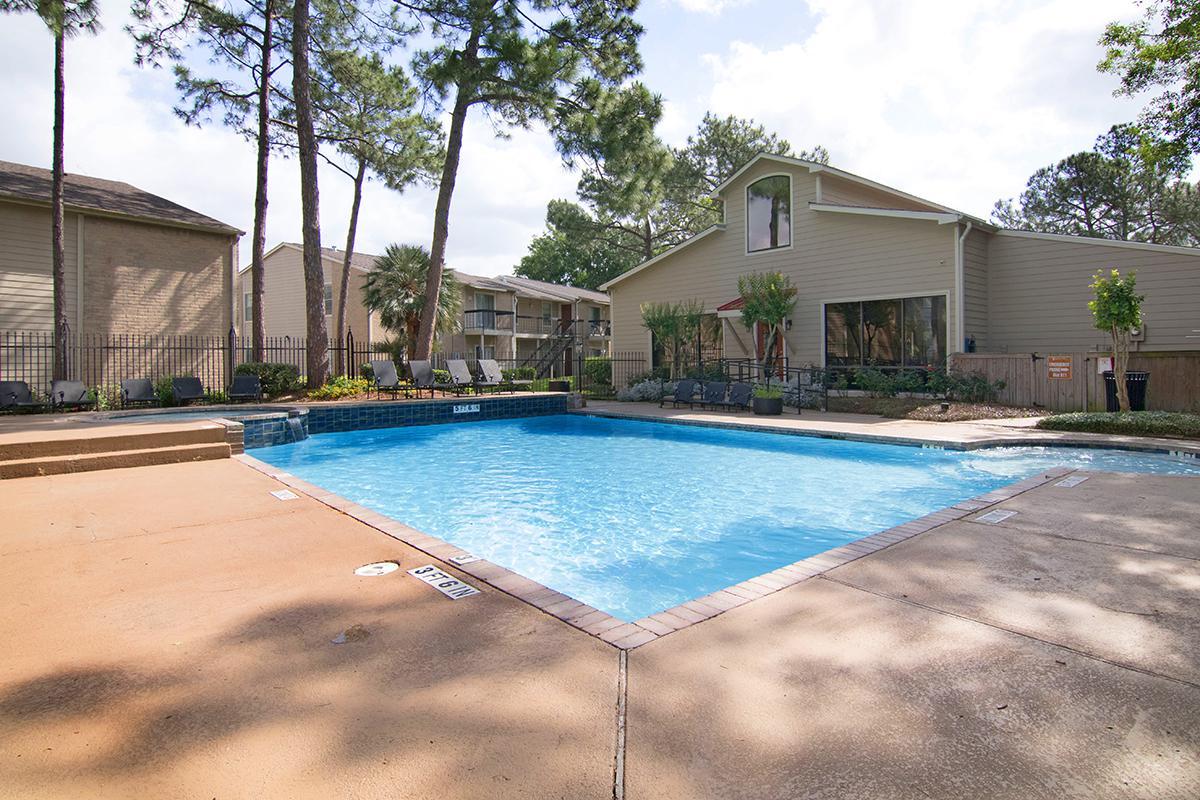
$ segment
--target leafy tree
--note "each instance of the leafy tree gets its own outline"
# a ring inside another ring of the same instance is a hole
[[[550,201],[547,213],[547,231],[531,241],[528,252],[514,269],[515,274],[537,280],[594,289],[636,265],[641,259],[638,251],[609,243],[603,236],[598,236],[592,218],[579,206],[564,200]]]
[[[1183,178],[1190,169],[1189,159],[1171,146],[1131,125],[1116,125],[1097,140],[1094,150],[1074,154],[1054,165],[1040,169],[1029,179],[1026,189],[1015,203],[1011,200],[997,201],[992,218],[1005,227],[1052,233],[1165,244],[1191,245],[1199,241],[1195,237],[1200,211],[1200,204]]]
[[[784,322],[793,313],[797,300],[797,291],[787,276],[777,272],[742,275],[738,280],[739,294],[743,300],[742,321],[748,330],[753,331],[756,324],[765,327],[763,352],[760,357],[764,375],[770,375],[773,371],[776,350],[783,333]]]
[[[418,337],[420,320],[424,302],[430,259],[428,251],[420,246],[391,244],[376,262],[372,270],[368,273],[363,290],[364,303],[368,309],[379,314],[384,327],[398,334],[396,338],[410,354]],[[452,272],[447,272],[443,277],[435,329],[439,334],[448,334],[457,331],[462,304],[462,292]]]
[[[414,110],[418,99],[416,91],[401,68],[385,65],[379,53],[364,54],[351,49],[322,50],[318,57],[318,79],[314,84],[314,103],[319,110],[319,139],[333,144],[348,164],[330,159],[325,159],[353,181],[354,187],[346,240],[335,320],[335,337],[339,342],[345,339],[350,270],[362,198],[362,190],[369,170],[379,176],[390,189],[401,191],[415,181],[429,183],[440,159],[440,127],[436,121]]]
[[[561,105],[586,92],[587,77],[605,86],[618,85],[641,67],[636,45],[642,29],[631,17],[638,0],[397,0],[433,38],[435,44],[415,55],[414,71],[431,97],[449,102],[449,129],[437,200],[424,310],[415,350],[418,358],[427,357],[432,347],[448,237],[449,212],[457,175],[467,114],[473,108],[484,111],[498,128],[510,126],[526,127],[538,121],[552,123]]]
[[[1157,0],[1145,4],[1142,19],[1131,23],[1113,22],[1108,25],[1100,41],[1107,51],[1098,66],[1101,71],[1117,74],[1122,82],[1117,94],[1133,95],[1157,88],[1162,91],[1150,101],[1142,116],[1143,123],[1168,139],[1171,146],[1182,152],[1200,152],[1200,5],[1192,0]]]
[[[166,60],[172,61],[180,103],[173,110],[186,124],[200,126],[210,121],[212,113],[219,112],[223,123],[256,145],[255,208],[251,247],[252,309],[251,329],[253,361],[262,361],[265,344],[263,313],[265,239],[268,204],[268,169],[272,138],[275,97],[279,90],[276,73],[285,65],[286,56],[274,61],[276,50],[286,50],[287,31],[279,24],[288,22],[284,0],[249,0],[235,4],[220,4],[220,0],[184,0],[183,5],[165,0],[134,0],[131,11],[136,23],[126,28],[136,43],[136,64],[158,67]],[[204,52],[212,72],[200,74],[185,62],[187,52],[194,48]]]
[[[54,38],[55,55],[54,78],[54,109],[51,198],[52,279],[54,334],[54,357],[52,373],[54,379],[66,379],[66,347],[65,334],[68,329],[65,290],[64,203],[65,155],[65,41],[81,32],[96,33],[100,28],[98,3],[94,0],[0,0],[0,13],[34,12],[39,16]]]
[[[670,375],[673,380],[681,374],[683,357],[691,342],[696,341],[700,333],[703,319],[703,302],[699,300],[689,300],[675,303],[665,302],[656,303],[652,302],[642,304],[640,308],[643,324],[652,334],[655,340],[669,350],[671,358]]]
[[[1110,334],[1113,346],[1113,370],[1119,409],[1128,412],[1130,407],[1126,382],[1130,333],[1142,325],[1141,304],[1145,298],[1135,293],[1135,272],[1122,277],[1118,269],[1113,269],[1107,277],[1102,272],[1095,275],[1090,286],[1095,292],[1095,298],[1087,303],[1093,316],[1095,327]]]

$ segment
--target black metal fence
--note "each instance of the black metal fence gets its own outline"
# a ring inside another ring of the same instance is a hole
[[[235,367],[253,360],[252,340],[248,337],[238,337],[231,332],[229,336],[112,334],[66,334],[67,378],[82,381],[89,386],[113,386],[127,378],[158,378],[185,375],[197,376],[207,388],[226,388]],[[53,375],[54,355],[54,336],[51,332],[3,331],[0,335],[0,380],[24,380],[35,393],[48,394]],[[351,331],[343,340],[330,340],[328,354],[330,372],[357,375],[360,365],[373,357],[369,341],[356,341]],[[307,345],[305,338],[285,337],[266,338],[263,361],[293,364],[302,376],[306,371]]]

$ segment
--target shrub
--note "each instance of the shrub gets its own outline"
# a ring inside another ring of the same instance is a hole
[[[247,362],[237,366],[234,371],[238,375],[249,374],[258,376],[264,397],[275,397],[295,392],[301,388],[298,368],[291,364],[275,362]]]
[[[883,370],[873,367],[868,367],[856,371],[854,380],[859,389],[863,390],[871,397],[877,398],[886,397],[894,397],[899,391],[899,387],[895,378]]]
[[[638,384],[648,381],[667,381],[670,377],[670,368],[667,366],[660,366],[651,370],[631,375],[627,380],[627,387],[631,388]]]
[[[89,390],[89,397],[95,405],[95,410],[110,410],[120,408],[122,396],[120,385],[105,385],[94,387]]]
[[[171,407],[176,405],[172,385],[172,381],[174,377],[193,377],[189,374],[173,376],[171,375],[161,377],[154,382],[154,391],[157,396],[162,407]]]
[[[373,366],[368,362],[359,366],[359,374],[361,378],[369,382],[374,382],[374,373]]]
[[[698,367],[694,365],[685,370],[684,377],[700,380],[706,380],[725,381],[727,378],[723,365],[719,362],[709,362]]]
[[[600,384],[609,385],[612,381],[612,363],[610,358],[604,357],[589,357],[585,359],[583,371],[590,384]]]
[[[947,399],[965,402],[993,402],[1006,385],[1002,379],[991,383],[983,373],[974,372],[964,375],[951,374],[947,376],[947,385],[945,393]]]
[[[783,398],[783,386],[779,384],[756,384],[753,388],[753,394],[754,398],[769,399]]]
[[[617,400],[630,402],[637,401],[658,401],[665,395],[672,395],[675,389],[675,382],[664,382],[657,378],[648,378],[617,391]]]
[[[502,376],[504,380],[534,380],[536,377],[536,369],[532,366],[520,366],[512,368],[502,369]]]
[[[1109,412],[1078,412],[1054,415],[1038,421],[1037,427],[1050,430],[1087,432],[1108,434],[1200,439],[1200,415],[1195,414],[1159,411]]]
[[[308,392],[307,397],[313,400],[335,400],[364,393],[368,391],[370,383],[366,380],[359,378],[349,378],[345,376],[336,376],[324,385]]]
[[[448,370],[442,369],[433,369],[432,372],[434,383],[446,385],[450,383],[450,374]]]

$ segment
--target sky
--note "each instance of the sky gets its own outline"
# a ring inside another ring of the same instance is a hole
[[[833,166],[986,219],[996,199],[1017,196],[1034,170],[1086,148],[1114,123],[1134,121],[1146,98],[1113,97],[1116,77],[1097,73],[1098,39],[1108,21],[1138,17],[1134,0],[735,0],[644,0],[636,16],[646,29],[641,48],[646,67],[640,79],[665,100],[659,136],[669,144],[682,145],[707,111],[752,118],[790,141],[796,150],[825,146]],[[124,181],[248,231],[253,222],[254,146],[217,123],[189,128],[171,112],[177,98],[170,70],[137,68],[126,26],[128,3],[100,0],[103,29],[99,36],[74,38],[67,46],[66,171]],[[515,131],[500,139],[483,116],[469,117],[452,209],[447,264],[465,272],[487,276],[509,273],[544,227],[545,205],[554,198],[573,198],[578,177],[564,168],[545,130]],[[7,109],[0,131],[0,159],[48,167],[51,159],[53,41],[36,16],[0,16],[0,107]],[[435,190],[413,187],[400,194],[371,182],[365,190],[356,250],[379,254],[390,242],[430,245]],[[299,169],[295,160],[275,157],[271,163],[267,245],[300,240]],[[321,227],[325,245],[344,247],[352,191],[351,180],[325,165],[320,174]],[[249,236],[240,243],[243,266],[249,262]]]

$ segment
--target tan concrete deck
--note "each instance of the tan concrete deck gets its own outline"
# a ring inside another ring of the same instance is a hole
[[[590,401],[584,412],[615,416],[676,421],[686,423],[743,426],[778,432],[801,432],[813,435],[856,438],[865,440],[919,443],[939,443],[949,446],[1011,445],[1056,443],[1060,444],[1103,445],[1133,449],[1158,449],[1181,450],[1200,454],[1200,441],[1161,439],[1041,430],[1035,428],[1038,417],[957,422],[932,422],[884,418],[880,416],[804,410],[800,415],[787,408],[781,416],[758,416],[748,412],[714,411],[670,407],[662,408],[656,403],[601,401]]]
[[[0,797],[612,798],[619,653],[611,646],[476,580],[483,595],[452,602],[402,571],[434,559],[308,497],[280,502],[267,493],[283,485],[235,460],[0,481],[0,599],[6,610],[0,624]],[[1000,504],[1020,513],[998,526],[957,520],[629,652],[625,798],[1194,798],[1200,795],[1200,559],[1200,480],[1098,474],[1074,489],[1044,485]],[[401,561],[401,571],[379,578],[355,578],[354,567],[386,558]],[[332,638],[357,624],[369,631],[365,640],[333,645]]]

